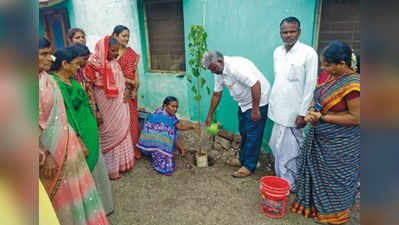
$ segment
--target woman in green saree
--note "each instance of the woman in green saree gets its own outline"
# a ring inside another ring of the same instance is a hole
[[[111,190],[107,171],[103,157],[99,149],[99,137],[98,133],[97,122],[90,105],[89,99],[85,91],[82,87],[73,77],[79,68],[80,62],[82,60],[77,49],[72,47],[68,47],[56,51],[55,56],[56,59],[53,65],[55,73],[51,74],[55,79],[62,93],[64,100],[68,122],[83,142],[87,149],[88,155],[87,153],[86,161],[94,180],[105,211],[107,215],[113,212],[113,204]],[[70,64],[60,60],[66,54],[73,54],[75,57]]]

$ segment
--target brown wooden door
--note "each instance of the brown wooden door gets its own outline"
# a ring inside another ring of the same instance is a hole
[[[60,48],[67,45],[67,33],[70,27],[69,22],[67,8],[60,8],[58,9],[46,9],[40,11],[41,21],[42,19],[45,35],[51,42],[53,49]]]

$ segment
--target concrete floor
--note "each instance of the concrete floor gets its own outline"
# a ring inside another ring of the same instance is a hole
[[[150,160],[143,158],[137,161],[135,167],[129,172],[123,175],[121,179],[111,182],[115,207],[115,211],[109,218],[110,224],[115,225],[180,225],[189,224],[195,225],[199,224],[214,225],[303,225],[318,224],[312,219],[306,219],[300,215],[292,214],[288,209],[295,195],[289,195],[286,215],[280,219],[272,219],[263,214],[260,209],[259,195],[259,181],[262,176],[269,175],[265,167],[259,168],[252,176],[242,179],[232,178],[231,174],[235,168],[229,167],[218,161],[214,166],[207,168],[186,167],[187,163],[178,155],[176,158],[177,170],[171,177],[159,175],[152,169]],[[361,224],[358,203],[348,224]],[[261,155],[261,159],[266,157]]]

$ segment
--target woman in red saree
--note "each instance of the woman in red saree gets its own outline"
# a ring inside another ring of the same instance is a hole
[[[128,89],[125,90],[128,97],[126,99],[129,104],[131,120],[131,134],[135,152],[136,159],[139,159],[141,156],[141,152],[136,146],[140,133],[140,129],[138,119],[138,112],[137,93],[139,86],[138,70],[137,68],[140,57],[133,49],[127,46],[129,41],[130,33],[129,29],[125,26],[119,25],[114,28],[113,32],[113,36],[119,41],[120,45],[119,51],[118,62],[122,70],[126,80]]]
[[[96,101],[96,109],[101,113],[103,121],[98,127],[100,139],[100,146],[101,150],[104,155],[105,161],[110,179],[113,180],[120,178],[120,172],[126,172],[133,168],[135,162],[133,146],[131,135],[131,128],[129,104],[123,100],[126,87],[126,80],[120,67],[116,60],[118,56],[119,48],[119,42],[113,36],[107,36],[96,43],[95,53],[90,56],[88,65],[85,68],[86,77],[94,83],[94,93]]]

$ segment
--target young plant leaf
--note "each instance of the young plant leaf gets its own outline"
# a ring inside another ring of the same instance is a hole
[[[199,69],[195,68],[193,70],[193,75],[197,78],[200,76],[199,71]]]
[[[190,59],[189,61],[189,65],[192,66],[195,62],[195,60],[194,59]]]
[[[202,76],[201,79],[201,84],[200,85],[202,89],[203,87],[206,82],[206,81]]]
[[[211,91],[209,87],[206,87],[206,88],[208,95],[210,95]]]
[[[194,92],[196,95],[197,93],[197,88],[193,85],[191,89],[193,93]]]
[[[194,99],[197,101],[200,101],[201,97],[200,95],[196,95],[195,97],[194,95]]]
[[[187,76],[187,80],[191,83],[192,83],[192,75],[191,74]]]

